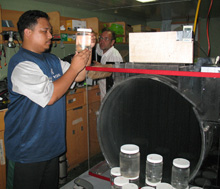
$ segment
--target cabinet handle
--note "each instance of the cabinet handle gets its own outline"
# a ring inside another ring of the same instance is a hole
[[[72,109],[75,110],[82,109],[84,107],[82,106]]]
[[[76,98],[75,98],[68,100],[68,104],[72,103],[76,101]]]
[[[72,121],[72,125],[75,125],[81,123],[79,122],[83,122],[83,118],[81,117],[78,118]]]

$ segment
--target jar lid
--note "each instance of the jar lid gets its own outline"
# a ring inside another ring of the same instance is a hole
[[[121,176],[120,167],[115,167],[111,169],[110,174],[116,176]]]
[[[139,147],[137,145],[131,144],[127,144],[122,146],[121,147],[121,152],[128,154],[134,154],[139,152]]]
[[[147,161],[153,163],[161,163],[163,161],[163,157],[161,155],[157,154],[149,154],[147,157]]]
[[[190,166],[190,162],[188,160],[181,158],[177,158],[173,160],[173,165],[179,168],[188,168]]]
[[[135,177],[129,178],[128,179],[133,181],[139,179],[139,176]],[[127,178],[127,177],[126,176],[126,178]]]
[[[129,183],[124,185],[123,184],[122,189],[138,189],[138,186],[136,184],[132,183]]]
[[[114,178],[114,184],[118,186],[122,186],[129,183],[129,179],[122,176]]]
[[[194,187],[190,187],[190,189],[203,189],[201,187],[193,186]]]
[[[92,32],[92,29],[84,28],[78,28],[77,31]]]
[[[157,183],[156,189],[172,189],[173,188],[170,184],[166,183],[159,183],[158,185]]]

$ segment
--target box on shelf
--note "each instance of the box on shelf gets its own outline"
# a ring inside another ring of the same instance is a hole
[[[77,28],[86,28],[86,21],[74,20],[66,20],[66,24],[67,30],[72,31],[77,31]]]
[[[126,29],[125,30],[126,34],[131,33],[129,32],[133,32],[133,27],[130,25],[126,25]]]
[[[64,33],[62,33],[60,34],[61,40],[62,41],[67,41],[68,39],[68,34]]]
[[[133,31],[134,32],[156,32],[160,31],[160,28],[151,28],[151,27],[139,24],[140,25],[132,25]]]
[[[148,26],[145,27],[146,32],[160,32],[160,28],[152,28]]]
[[[68,38],[67,41],[75,41],[76,39],[76,35],[72,34],[73,35],[68,34]]]
[[[145,28],[146,26],[140,24],[138,25],[132,25],[133,31],[134,32],[144,32],[145,30]]]

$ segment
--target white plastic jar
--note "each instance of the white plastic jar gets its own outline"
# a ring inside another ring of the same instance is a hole
[[[190,162],[188,160],[181,158],[177,158],[173,160],[172,172],[171,181],[171,185],[176,189],[185,189],[189,188],[188,184],[189,180],[190,170]]]
[[[129,184],[129,179],[122,176],[114,178],[114,189],[122,189],[122,186],[126,184]]]
[[[161,182],[162,178],[163,162],[163,157],[161,155],[157,154],[150,154],[147,156],[146,165],[146,169],[145,182],[146,184],[151,186],[155,186],[159,183]]]
[[[138,186],[137,185],[133,183],[129,183],[129,184],[124,185],[123,184],[122,189],[138,189]]]
[[[110,174],[111,187],[114,188],[114,179],[117,177],[121,176],[120,167],[113,167],[112,169],[111,167]]]
[[[134,178],[139,177],[140,171],[140,157],[139,148],[137,145],[131,144],[126,144],[122,146],[121,145],[120,152],[120,167],[121,175],[128,178]]]
[[[129,178],[129,183],[133,183],[137,185],[138,187],[139,185],[139,176],[137,177]]]
[[[160,183],[156,186],[156,189],[172,189],[173,188],[170,184],[166,183],[162,183],[164,182]]]
[[[76,50],[77,52],[81,52],[82,50],[87,49],[85,48],[91,49],[91,34],[92,30],[91,29],[83,28],[79,28],[77,29],[76,42]]]
[[[146,186],[145,186],[140,189],[154,189],[154,187]]]

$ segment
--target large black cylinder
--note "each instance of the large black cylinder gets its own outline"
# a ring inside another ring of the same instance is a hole
[[[139,75],[127,79],[114,86],[105,97],[100,108],[98,119],[98,135],[101,148],[104,156],[110,167],[119,166],[119,159],[120,147],[124,144],[135,144],[140,147],[141,161],[141,171],[140,178],[144,183],[146,159],[146,156],[151,153],[157,153],[163,156],[164,160],[163,171],[163,181],[170,182],[172,163],[173,159],[180,157],[190,160],[190,180],[196,175],[201,165],[206,153],[209,137],[206,136],[203,130],[203,124],[200,120],[195,107],[187,98],[178,91],[174,80],[167,77],[144,75]]]

